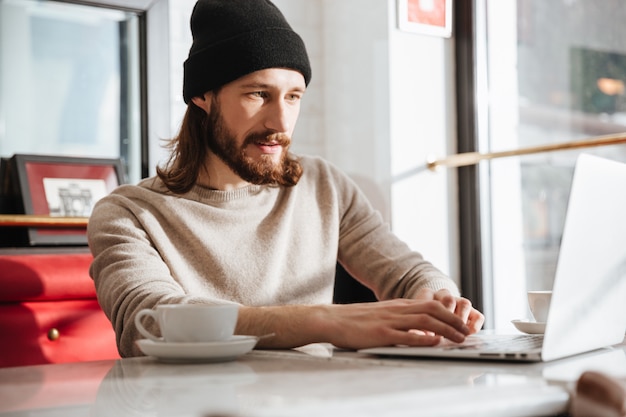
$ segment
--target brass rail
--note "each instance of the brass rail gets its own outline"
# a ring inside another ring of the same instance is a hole
[[[593,137],[578,141],[569,142],[554,144],[542,145],[512,150],[487,153],[471,152],[463,153],[452,155],[442,159],[435,159],[427,161],[427,168],[434,171],[440,166],[457,167],[477,164],[481,161],[499,158],[562,150],[569,150],[573,149],[617,144],[626,143],[626,132],[621,133]]]
[[[0,226],[31,227],[50,227],[61,228],[65,227],[80,228],[86,228],[88,221],[88,217],[58,217],[42,215],[29,215],[8,214],[4,215],[0,215]]]

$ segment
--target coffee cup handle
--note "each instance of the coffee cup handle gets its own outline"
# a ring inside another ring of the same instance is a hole
[[[143,309],[138,312],[135,317],[134,322],[137,329],[143,336],[153,341],[158,342],[163,342],[165,338],[155,336],[151,333],[142,325],[141,320],[145,316],[149,316],[153,318],[158,324],[157,316],[156,312],[151,309]]]

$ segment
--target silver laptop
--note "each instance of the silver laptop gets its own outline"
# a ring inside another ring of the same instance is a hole
[[[380,355],[430,357],[467,358],[536,362],[553,360],[613,345],[623,341],[626,329],[626,164],[582,153],[576,163],[556,272],[551,303],[544,335],[508,334],[504,335],[480,333],[469,337],[461,345],[446,340],[434,347],[412,347],[398,346],[363,349],[359,352]]]

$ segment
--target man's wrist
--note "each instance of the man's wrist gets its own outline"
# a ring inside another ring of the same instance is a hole
[[[289,305],[285,306],[253,307],[241,306],[236,330],[236,334],[243,334],[261,336],[266,334],[273,333],[274,337],[260,340],[258,346],[268,348],[292,348],[316,342],[330,341],[328,335],[332,334],[333,325],[329,311],[333,307],[329,305]]]

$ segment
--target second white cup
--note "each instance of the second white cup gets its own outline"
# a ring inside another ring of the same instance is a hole
[[[528,291],[528,301],[530,310],[534,318],[537,322],[544,323],[547,321],[548,314],[552,295],[552,291]]]
[[[142,309],[136,315],[134,321],[138,330],[143,336],[156,342],[181,343],[196,343],[225,341],[233,336],[238,316],[238,305],[234,304],[211,305],[195,304],[166,304],[159,305],[154,309]],[[157,336],[146,329],[143,324],[144,316],[149,316],[156,321],[162,337]]]

